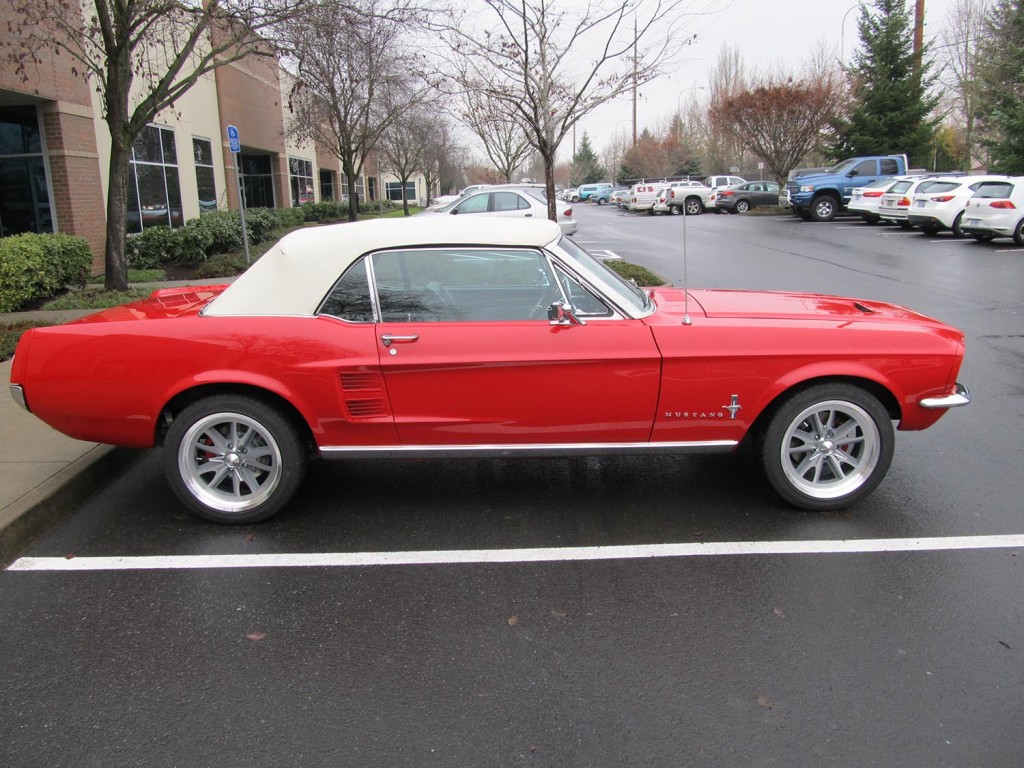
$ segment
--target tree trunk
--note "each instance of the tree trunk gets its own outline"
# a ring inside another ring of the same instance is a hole
[[[543,160],[544,166],[545,185],[549,220],[557,222],[557,209],[554,185],[554,170],[555,166],[554,155],[554,150],[550,151],[546,148],[540,151]]]
[[[105,276],[104,291],[124,291],[128,289],[126,244],[127,238],[127,201],[129,182],[129,165],[131,150],[130,144],[126,148],[121,141],[115,139],[111,148],[109,167],[109,188],[107,197],[105,255]]]

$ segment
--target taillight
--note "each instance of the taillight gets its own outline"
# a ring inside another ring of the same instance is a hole
[[[572,215],[572,208],[570,207],[563,212],[563,215],[567,217],[571,217]]]
[[[933,202],[947,202],[954,199],[954,195],[943,195],[945,196],[940,196],[929,198]]]
[[[998,209],[1015,209],[1015,205],[1011,201],[1007,200],[1000,200],[989,203],[990,207]]]
[[[910,201],[908,197],[904,197],[897,203],[897,207],[910,207]]]
[[[731,196],[735,194],[733,191],[728,191],[728,190],[721,193],[720,192],[720,196],[725,197]]]
[[[868,197],[875,198],[880,197],[885,193],[881,191],[869,191],[862,194],[864,197]]]

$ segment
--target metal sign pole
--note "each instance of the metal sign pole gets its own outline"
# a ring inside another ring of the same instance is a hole
[[[240,137],[237,127],[230,125],[226,127],[230,150],[234,155],[235,161],[236,183],[239,201],[239,207],[242,237],[247,265],[251,262],[245,215],[245,202],[243,188],[241,181],[240,154]]]

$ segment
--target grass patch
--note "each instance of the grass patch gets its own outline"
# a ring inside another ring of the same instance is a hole
[[[641,266],[620,260],[610,260],[604,262],[608,267],[627,280],[634,280],[637,285],[651,287],[665,285],[666,281],[651,271]]]
[[[0,324],[0,362],[10,359],[13,356],[18,340],[23,332],[31,328],[54,325],[55,323],[44,321],[36,321],[28,320],[14,323],[4,323]]]
[[[161,268],[147,269],[133,269],[129,268],[127,272],[127,279],[129,283],[156,282],[166,281],[167,277],[165,270]],[[88,282],[90,285],[103,284],[106,277],[102,274],[91,276]]]
[[[148,297],[152,292],[152,288],[130,288],[125,292],[115,291],[106,292],[101,289],[91,288],[70,291],[66,294],[47,301],[38,309],[46,311],[90,309],[102,309],[117,306]]]
[[[373,212],[360,212],[359,216],[360,220],[367,218],[400,218],[404,217],[404,213],[403,209],[400,205],[397,209],[385,209],[385,212],[382,214],[377,211]],[[410,217],[424,209],[410,205],[409,210]]]

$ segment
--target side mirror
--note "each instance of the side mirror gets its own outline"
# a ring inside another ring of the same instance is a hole
[[[549,325],[557,326],[585,325],[586,321],[576,315],[576,308],[561,300],[553,303],[548,310],[548,315]]]
[[[459,213],[459,211],[457,207],[451,210],[451,215],[455,215]]]

